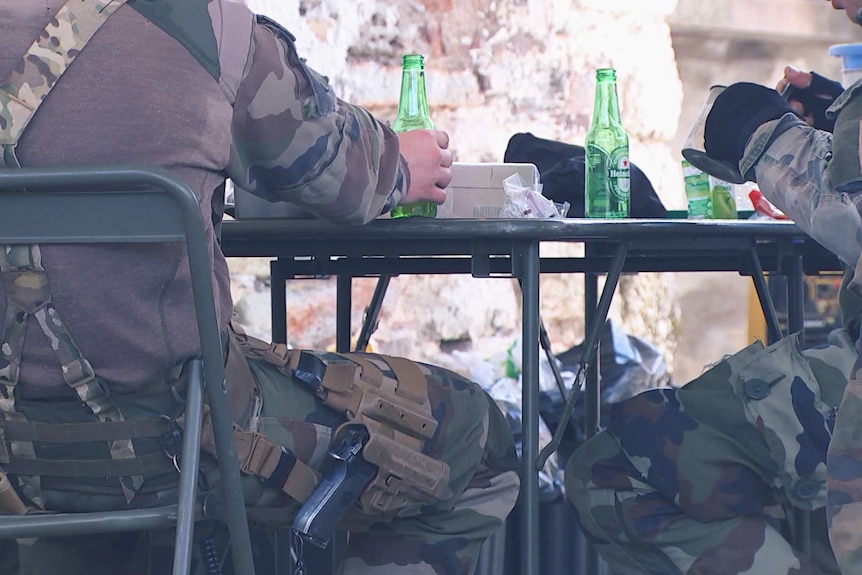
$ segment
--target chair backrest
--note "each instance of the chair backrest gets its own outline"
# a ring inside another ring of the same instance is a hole
[[[196,197],[188,187],[166,172],[135,168],[106,168],[97,169],[0,169],[0,244],[27,243],[91,243],[184,241],[187,245],[195,303],[205,365],[211,370],[219,369],[220,360],[208,365],[213,358],[207,356],[208,351],[221,358],[209,261],[202,217]],[[223,380],[223,374],[208,370],[208,376]]]
[[[65,243],[184,242],[187,248],[203,365],[203,372],[224,491],[226,520],[230,530],[235,571],[244,575],[253,572],[250,544],[231,424],[224,384],[223,350],[216,316],[211,275],[211,267],[202,215],[197,199],[189,188],[167,172],[135,167],[40,169],[0,169],[0,244]],[[177,546],[190,544],[194,515],[190,501],[181,502],[177,528]],[[187,442],[188,449],[196,454],[200,431],[200,421],[187,421],[186,434],[190,436],[190,427],[196,427],[194,443]],[[194,493],[195,470],[185,481],[181,478],[181,500],[184,482]],[[199,420],[198,414],[186,414],[191,419]],[[199,461],[195,456],[188,461]]]

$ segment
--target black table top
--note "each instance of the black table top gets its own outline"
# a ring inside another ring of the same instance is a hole
[[[539,220],[535,219],[485,220],[411,218],[398,220],[375,220],[364,226],[351,226],[312,219],[265,219],[224,221],[222,228],[222,249],[228,257],[264,257],[288,259],[315,258],[318,263],[335,258],[431,258],[443,256],[482,258],[512,255],[513,247],[532,242],[570,242],[583,244],[589,264],[543,260],[542,271],[602,270],[622,242],[628,247],[626,271],[703,271],[742,270],[748,265],[739,263],[755,246],[766,271],[780,271],[786,256],[801,256],[806,274],[841,270],[837,258],[813,240],[795,224],[789,221],[747,220],[628,219],[623,220],[571,219]],[[401,266],[405,269],[431,269],[443,273],[446,266],[438,262],[404,267],[404,263],[387,266],[368,261],[350,264],[353,272],[368,264],[370,273],[378,273]],[[327,262],[324,267],[328,270],[343,269],[334,267]]]

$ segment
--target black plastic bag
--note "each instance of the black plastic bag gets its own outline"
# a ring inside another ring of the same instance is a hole
[[[615,322],[607,319],[600,335],[600,354],[599,358],[601,399],[602,408],[600,426],[606,427],[610,406],[650,389],[673,386],[665,359],[657,348],[642,339],[628,334]],[[570,455],[584,440],[585,396],[581,393],[574,406],[572,417],[557,453],[560,465],[564,467]],[[539,409],[541,416],[552,432],[556,430],[566,399],[556,390],[540,392]],[[561,369],[577,373],[583,356],[583,344],[579,344],[556,356],[562,364]]]
[[[570,202],[570,207],[566,217],[584,217],[585,213],[584,190],[585,186],[585,149],[581,146],[536,137],[530,133],[518,133],[510,138],[504,157],[505,163],[531,163],[537,166],[543,186],[543,195],[557,203]],[[667,212],[650,181],[641,169],[631,162],[631,185],[630,218],[667,218]]]

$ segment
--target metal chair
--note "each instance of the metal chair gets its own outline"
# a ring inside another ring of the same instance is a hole
[[[200,208],[193,191],[166,172],[135,168],[107,168],[103,169],[20,169],[0,170],[0,244],[51,243],[182,242],[187,246],[202,355],[192,361],[186,403],[186,420],[182,446],[182,471],[179,478],[178,504],[159,508],[95,513],[72,513],[0,517],[0,538],[21,538],[146,530],[176,526],[176,543],[173,566],[174,575],[185,575],[190,571],[194,525],[199,507],[196,502],[204,388],[211,414],[224,499],[224,519],[229,529],[234,570],[237,575],[254,575],[254,569],[247,521],[225,388],[222,347],[216,317],[209,258]]]

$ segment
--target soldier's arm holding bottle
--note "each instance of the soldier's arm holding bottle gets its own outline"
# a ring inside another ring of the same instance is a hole
[[[451,162],[447,136],[436,133],[399,136],[365,109],[339,99],[334,93],[327,79],[307,66],[297,53],[292,35],[276,23],[258,16],[253,25],[249,55],[235,98],[232,125],[232,145],[227,173],[238,186],[271,201],[291,201],[325,219],[352,224],[366,223],[397,204],[420,200],[442,202],[446,195],[436,186],[448,183],[445,172]]]

